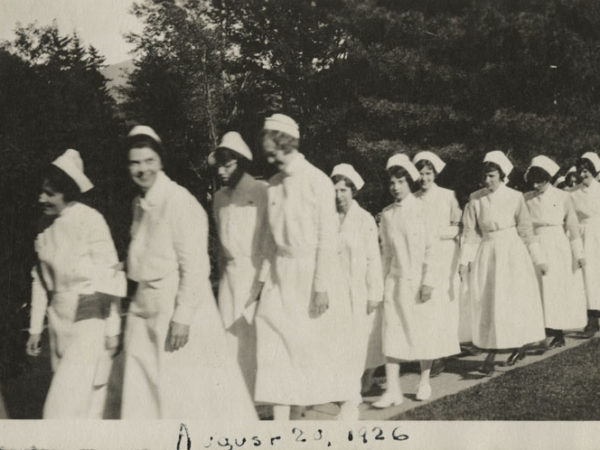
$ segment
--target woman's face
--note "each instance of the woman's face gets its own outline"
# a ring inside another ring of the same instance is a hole
[[[41,204],[43,213],[48,216],[58,216],[64,209],[67,205],[67,203],[64,199],[64,194],[62,193],[56,192],[46,179],[44,180],[41,193],[39,199],[39,203]]]
[[[500,174],[498,170],[492,170],[494,171],[486,172],[484,175],[484,183],[486,188],[487,188],[493,192],[500,186],[501,182]]]
[[[538,192],[544,192],[547,188],[549,184],[549,182],[547,181],[542,181],[538,182],[534,182],[533,185],[534,189]]]
[[[434,184],[435,178],[435,173],[430,167],[426,166],[424,166],[420,171],[421,178],[420,179],[420,184],[422,189],[426,191]]]
[[[398,178],[392,175],[390,178],[389,185],[390,192],[394,200],[400,201],[407,197],[411,192],[410,186],[405,176]]]
[[[343,213],[347,212],[352,201],[352,189],[345,184],[347,183],[343,180],[340,180],[334,185],[336,197],[336,205],[338,213]]]
[[[294,156],[294,152],[287,153],[283,150],[278,147],[276,142],[269,136],[265,136],[263,139],[262,144],[264,155],[268,163],[274,166],[279,170],[283,170],[287,166]]]
[[[591,172],[587,169],[586,168],[582,168],[579,173],[583,184],[586,186],[590,186],[590,185],[594,179],[594,177]]]
[[[155,183],[158,172],[163,169],[160,157],[151,147],[140,147],[138,148],[133,148],[129,150],[129,167],[130,175],[133,181],[143,193],[147,192],[153,185]]]

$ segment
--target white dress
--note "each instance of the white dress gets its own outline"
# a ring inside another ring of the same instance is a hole
[[[354,349],[357,363],[358,383],[364,370],[370,368],[374,368],[384,363],[381,340],[381,322],[382,308],[378,308],[373,314],[367,315],[367,305],[369,301],[381,303],[383,299],[383,278],[377,226],[373,217],[353,199],[350,207],[340,225],[340,260],[346,279],[345,283],[350,287],[350,303],[352,311],[356,342]]]
[[[597,181],[593,180],[589,188],[582,184],[578,185],[570,191],[571,196],[581,227],[581,234],[583,242],[584,254],[586,261],[586,265],[584,269],[584,277],[587,301],[587,309],[592,310],[600,310],[600,185]]]
[[[102,215],[95,210],[81,203],[75,203],[66,207],[50,226],[37,236],[35,246],[40,265],[33,270],[32,299],[30,334],[39,334],[43,331],[44,315],[48,317],[52,369],[54,373],[43,411],[43,418],[80,419],[102,419],[107,390],[108,377],[112,360],[105,346],[105,337],[120,335],[120,317],[116,298],[108,305],[101,305],[99,301],[89,304],[96,313],[87,316],[86,320],[75,320],[81,314],[80,296],[98,292],[124,298],[126,291],[125,275],[116,269],[118,258],[109,229]],[[51,302],[49,306],[46,288],[50,291]],[[40,271],[44,281],[40,280]]]
[[[302,154],[297,154],[285,170],[271,178],[268,190],[268,215],[270,235],[268,251],[270,268],[259,303],[256,316],[257,338],[257,374],[255,394],[256,401],[287,405],[310,405],[338,401],[352,400],[356,395],[356,378],[352,369],[356,363],[351,358],[355,350],[350,347],[352,317],[350,309],[348,287],[344,282],[337,251],[337,230],[339,223],[335,207],[335,194],[332,182],[325,174],[305,160]],[[317,318],[310,312],[314,292],[327,292],[329,299],[329,309]]]
[[[577,260],[583,257],[583,249],[576,214],[569,194],[549,184],[547,189],[542,193],[534,190],[524,195],[530,212],[535,233],[539,239],[544,261],[548,264],[548,270],[545,276],[538,275],[543,300],[545,324],[547,328],[562,330],[575,329],[584,327],[586,323],[586,301],[582,269],[578,268]]]
[[[439,272],[436,288],[439,289],[438,295],[446,311],[440,319],[438,326],[438,332],[444,335],[449,341],[457,341],[459,333],[460,279],[458,271],[459,246],[457,240],[459,233],[458,223],[461,219],[461,211],[453,191],[433,184],[427,191],[421,190],[415,193],[416,197],[423,202],[429,226],[434,228],[437,239],[434,244],[436,248],[435,253],[438,259],[437,265]]]
[[[130,307],[125,334],[126,357],[122,399],[122,419],[187,419],[237,422],[256,419],[256,413],[238,365],[230,349],[209,281],[210,266],[207,252],[208,222],[206,214],[194,197],[186,190],[169,179],[163,172],[159,172],[154,184],[144,197],[135,199],[127,268],[129,278],[138,283]],[[185,346],[173,352],[165,352],[165,342],[171,321],[190,326],[189,339]]]
[[[424,360],[440,358],[459,353],[460,349],[456,338],[450,339],[439,331],[440,323],[446,320],[448,296],[441,287],[444,283],[438,266],[439,260],[436,254],[436,242],[438,238],[433,224],[428,222],[424,204],[410,193],[406,198],[385,208],[381,216],[381,230],[384,284],[383,350],[385,356],[402,360]],[[424,303],[420,299],[420,289],[422,285],[433,287],[432,298]]]
[[[242,372],[249,390],[253,395],[256,373],[256,330],[252,322],[256,303],[251,300],[256,299],[259,278],[261,266],[263,262],[262,247],[266,230],[267,184],[244,173],[235,188],[224,187],[215,194],[213,206],[215,220],[220,243],[219,260],[220,275],[219,279],[218,302],[219,310]]]
[[[463,245],[461,249],[461,264],[472,262],[469,274],[472,320],[473,343],[480,348],[493,349],[515,348],[545,339],[545,334],[541,298],[532,257],[537,262],[542,262],[537,238],[533,234],[531,219],[522,194],[501,184],[494,193],[484,188],[471,194],[463,219]],[[530,256],[523,241],[529,246]]]

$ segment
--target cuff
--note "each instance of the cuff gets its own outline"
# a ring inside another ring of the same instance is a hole
[[[441,236],[442,239],[454,239],[459,233],[459,227],[456,225],[446,226],[442,231]]]
[[[578,237],[577,238],[570,241],[573,257],[576,261],[583,258],[584,257],[584,253],[582,239]]]

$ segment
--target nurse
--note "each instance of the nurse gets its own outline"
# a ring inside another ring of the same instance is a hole
[[[377,226],[372,215],[362,208],[354,198],[364,184],[363,179],[350,164],[337,164],[331,174],[336,196],[336,205],[339,221],[340,259],[345,277],[345,283],[350,286],[350,296],[349,301],[352,311],[352,327],[355,331],[355,340],[352,346],[355,357],[356,395],[352,405],[342,405],[342,413],[347,413],[342,419],[349,420],[358,420],[358,404],[361,400],[361,376],[364,372],[366,386],[371,383],[374,369],[384,363],[381,345],[381,305],[383,297],[383,279]]]
[[[250,393],[254,394],[254,382],[256,375],[256,333],[253,321],[257,297],[262,286],[260,271],[263,262],[262,247],[267,229],[266,217],[267,199],[267,184],[252,177],[247,170],[253,158],[250,150],[238,132],[228,132],[223,137],[218,147],[209,157],[209,163],[216,168],[222,187],[214,196],[213,211],[219,239],[219,278],[218,301],[219,311]]]
[[[120,297],[125,297],[126,285],[124,273],[118,270],[118,258],[109,229],[102,215],[79,201],[82,194],[94,187],[83,171],[83,162],[77,150],[69,149],[52,163],[45,174],[39,201],[45,215],[55,220],[36,237],[35,245],[38,261],[32,272],[33,277],[29,337],[25,348],[30,356],[38,356],[45,315],[47,315],[52,369],[54,373],[43,411],[43,419],[102,419],[107,392],[107,384],[113,355],[118,348],[120,331]]]
[[[588,152],[583,154],[577,163],[577,169],[582,182],[570,191],[573,202],[581,227],[585,265],[583,272],[586,292],[588,321],[584,331],[584,336],[589,338],[594,336],[599,328],[598,319],[600,313],[600,185],[596,179],[600,169],[600,158],[595,152]]]
[[[536,274],[536,266],[541,275],[547,273],[547,266],[540,251],[539,240],[533,233],[531,219],[523,195],[505,185],[506,178],[514,166],[502,151],[492,151],[485,155],[482,172],[485,187],[471,194],[463,219],[463,245],[461,249],[459,272],[463,280],[469,279],[471,299],[473,342],[477,347],[490,351],[481,369],[482,373],[489,375],[493,374],[495,355],[498,349],[514,349],[506,362],[509,366],[524,358],[524,345],[545,339],[542,305]],[[468,263],[471,263],[471,272],[467,273]]]
[[[438,263],[439,273],[437,277],[439,281],[438,285],[440,300],[446,308],[446,313],[440,316],[437,332],[445,337],[450,342],[454,341],[458,342],[459,326],[459,305],[460,279],[457,272],[459,251],[458,241],[460,232],[459,228],[462,212],[458,204],[454,191],[440,187],[436,184],[435,180],[445,167],[445,163],[435,153],[428,151],[421,151],[414,156],[413,162],[420,173],[420,189],[415,193],[415,197],[423,202],[427,216],[427,220],[435,230],[437,236],[435,252],[439,259]],[[436,376],[444,370],[444,360],[436,360],[433,365],[431,376]]]
[[[255,316],[257,332],[257,372],[255,401],[273,404],[274,420],[290,420],[291,405],[304,406],[333,402],[347,402],[356,398],[355,354],[354,349],[345,343],[352,342],[352,318],[349,301],[349,286],[345,283],[340,264],[337,245],[339,220],[336,214],[334,187],[329,177],[306,160],[299,151],[300,137],[298,124],[291,117],[281,114],[274,114],[265,120],[261,141],[266,160],[280,171],[269,180],[268,195],[268,220],[269,238],[265,243],[269,269]]]
[[[256,413],[239,367],[229,349],[223,323],[216,306],[209,279],[210,267],[207,248],[208,220],[203,208],[188,191],[171,180],[162,170],[162,141],[153,129],[146,126],[135,126],[128,135],[128,155],[130,175],[139,192],[134,201],[134,210],[127,264],[128,278],[137,283],[130,307],[125,334],[126,356],[122,403],[122,419],[187,419],[237,422],[256,419]]]
[[[389,158],[386,166],[390,190],[395,202],[383,210],[381,217],[381,239],[382,243],[384,283],[383,350],[386,359],[387,388],[382,397],[372,405],[377,408],[384,408],[402,403],[403,399],[399,373],[401,361],[420,360],[421,377],[416,397],[419,401],[431,398],[430,373],[432,360],[460,352],[457,340],[449,340],[438,332],[439,324],[447,312],[444,303],[448,301],[440,286],[442,282],[437,266],[439,259],[436,253],[437,229],[428,219],[424,204],[412,194],[420,177],[419,171],[405,154],[397,154]]]
[[[559,169],[558,165],[548,157],[541,155],[533,158],[525,174],[526,181],[533,186],[534,190],[525,194],[525,198],[531,217],[535,234],[539,240],[544,260],[548,263],[545,275],[537,274],[541,290],[544,312],[544,320],[548,335],[552,337],[549,347],[561,347],[565,345],[563,330],[583,328],[586,322],[586,303],[582,270],[585,264],[578,220],[569,193],[559,190],[550,183],[551,178],[555,176]]]
[[[571,166],[573,167],[570,167],[565,176],[565,188],[566,190],[570,190],[576,187],[580,182],[580,178],[577,167],[575,166]]]

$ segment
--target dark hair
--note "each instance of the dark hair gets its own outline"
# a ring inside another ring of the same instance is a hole
[[[577,169],[578,174],[579,173],[584,169],[591,173],[593,177],[596,177],[598,174],[593,164],[589,159],[585,158],[579,158],[576,165]]]
[[[332,177],[332,181],[334,185],[341,181],[344,181],[347,187],[351,189],[353,198],[355,196],[358,190],[357,189],[354,183],[347,177],[341,174],[337,174]]]
[[[425,167],[433,171],[435,178],[438,174],[433,164],[429,160],[425,159],[420,159],[415,165],[417,169],[417,170],[421,171]]]
[[[263,130],[260,135],[261,142],[264,142],[265,137],[273,140],[279,149],[283,150],[287,154],[294,150],[299,150],[300,140],[287,134],[280,131],[274,130]]]
[[[391,177],[395,177],[399,179],[404,177],[408,183],[410,188],[411,192],[415,192],[417,188],[417,181],[419,180],[414,180],[406,169],[400,166],[393,166],[387,169],[388,179],[391,179]]]
[[[530,168],[526,174],[526,180],[529,184],[549,182],[552,178],[548,172],[540,167],[535,166]]]
[[[506,175],[499,165],[495,163],[490,161],[483,162],[481,174],[484,175],[494,171],[498,171],[499,173],[500,178],[503,182],[506,178]]]
[[[78,201],[81,197],[81,192],[74,180],[61,169],[54,165],[50,165],[43,174],[43,180],[46,181],[55,192],[63,194],[64,201],[67,202]]]
[[[162,161],[164,151],[163,146],[152,138],[145,135],[137,135],[127,139],[127,151],[129,152],[131,149],[148,147],[152,149],[156,153],[157,153]]]
[[[575,184],[579,184],[581,180],[579,174],[576,172],[570,172],[565,175],[565,180],[564,184],[570,187],[571,187]],[[571,184],[571,179],[573,179],[573,184]]]
[[[214,154],[217,167],[225,164],[233,160],[237,160],[237,169],[235,170],[240,170],[246,173],[251,162],[248,159],[236,152],[228,148],[224,147],[219,147],[215,150]]]

